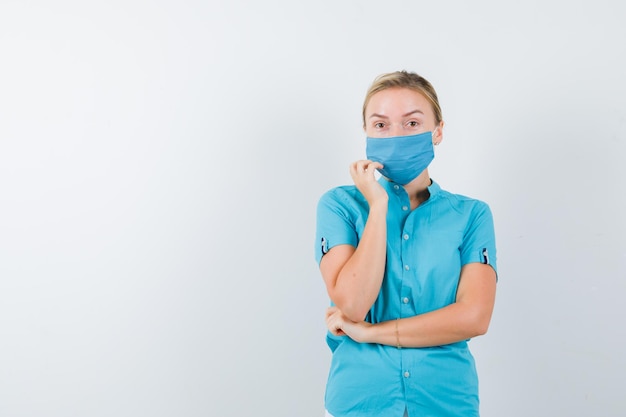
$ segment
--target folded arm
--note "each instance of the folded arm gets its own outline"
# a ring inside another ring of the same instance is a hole
[[[454,303],[440,309],[431,312],[410,317],[373,324],[367,323],[361,320],[355,321],[345,314],[341,308],[331,307],[327,312],[326,319],[329,330],[336,335],[347,335],[358,342],[407,347],[423,347],[438,346],[457,342],[487,333],[495,302],[496,284],[496,274],[491,266],[479,263],[469,263],[462,268],[456,299]]]

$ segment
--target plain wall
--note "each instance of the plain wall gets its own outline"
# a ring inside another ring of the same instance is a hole
[[[330,359],[322,314],[329,302],[313,256],[316,201],[326,189],[350,182],[348,164],[365,156],[360,116],[362,99],[371,80],[382,72],[406,69],[425,75],[439,92],[446,128],[429,173],[447,190],[487,201],[495,215],[499,271],[497,303],[489,333],[470,342],[478,363],[483,417],[622,416],[626,413],[623,376],[625,372],[626,212],[626,88],[625,7],[621,1],[434,2],[396,1],[100,1],[1,1],[0,6],[0,416],[231,416],[314,417],[323,415],[323,393]]]

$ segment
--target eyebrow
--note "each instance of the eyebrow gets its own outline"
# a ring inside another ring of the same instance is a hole
[[[402,116],[402,117],[406,117],[417,113],[424,115],[424,114],[421,110],[417,109],[412,111],[411,111],[403,115]],[[375,117],[388,119],[388,116],[382,115],[375,113],[369,116],[370,119]]]

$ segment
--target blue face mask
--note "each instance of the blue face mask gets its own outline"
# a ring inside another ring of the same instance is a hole
[[[366,150],[367,159],[383,164],[383,168],[378,170],[382,175],[392,181],[402,185],[406,185],[422,173],[434,159],[434,149],[432,141],[432,132],[428,131],[417,135],[382,138],[375,138],[367,137]]]

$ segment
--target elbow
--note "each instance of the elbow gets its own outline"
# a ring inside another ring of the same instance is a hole
[[[357,323],[360,322],[364,321],[365,318],[367,314],[368,310],[361,308],[354,307],[352,308],[348,308],[346,311],[342,310],[342,311],[347,318],[353,322]]]
[[[483,319],[483,321],[476,323],[474,329],[475,337],[485,335],[488,331],[489,325],[489,321],[484,321]]]
[[[363,321],[368,313],[368,309],[367,309],[362,306],[355,305],[352,303],[345,303],[341,306],[337,305],[342,312],[345,316],[347,318],[353,322],[357,323]]]
[[[473,314],[468,315],[468,321],[466,324],[466,328],[468,329],[468,333],[470,333],[470,338],[485,335],[488,331],[490,323],[491,315],[483,312],[478,311]]]
[[[370,308],[365,306],[354,302],[354,300],[342,298],[344,297],[334,297],[330,296],[334,303],[337,308],[339,308],[346,318],[354,322],[360,322],[364,320]]]

